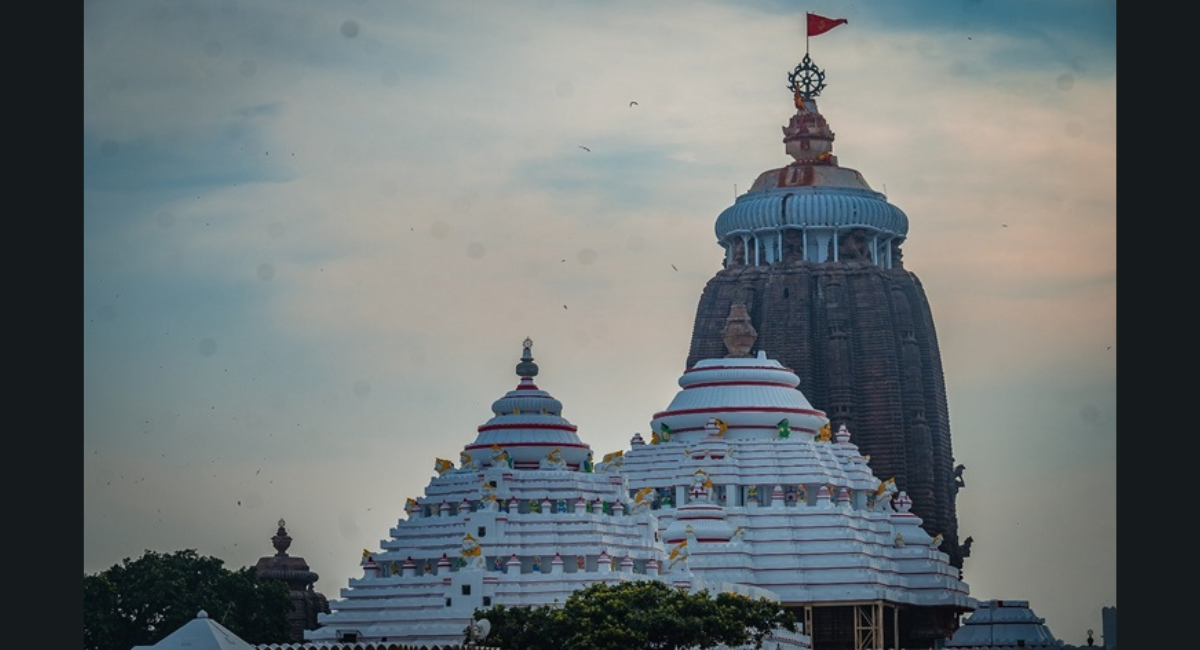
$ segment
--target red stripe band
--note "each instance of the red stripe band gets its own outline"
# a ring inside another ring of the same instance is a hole
[[[665,411],[657,413],[652,418],[656,419],[669,416],[692,414],[717,413],[740,412],[752,413],[756,412],[789,413],[800,415],[811,415],[824,417],[825,413],[817,410],[801,409],[786,407],[709,407],[711,408],[688,409],[673,411]]]
[[[690,384],[685,389],[690,389],[707,387],[728,386],[769,386],[793,389],[793,385],[789,382],[756,381],[740,380],[718,381],[714,381]]]
[[[564,424],[513,423],[511,424],[502,424],[482,425],[478,427],[477,431],[481,433],[486,431],[501,430],[530,429],[568,431],[573,433],[577,431],[576,425]]]

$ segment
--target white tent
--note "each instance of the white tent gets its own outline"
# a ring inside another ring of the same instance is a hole
[[[257,650],[254,646],[243,640],[219,623],[210,619],[204,610],[200,610],[196,618],[190,621],[154,645],[146,646],[135,646],[130,650]]]

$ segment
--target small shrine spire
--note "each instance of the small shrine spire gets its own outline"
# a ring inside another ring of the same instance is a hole
[[[523,351],[520,363],[516,367],[516,374],[523,379],[535,377],[538,373],[538,366],[533,360],[531,349],[534,342],[527,336],[523,342]]]
[[[723,330],[723,338],[727,351],[726,357],[750,357],[750,351],[756,340],[757,332],[753,326],[745,303],[738,302],[730,305],[730,311]]]

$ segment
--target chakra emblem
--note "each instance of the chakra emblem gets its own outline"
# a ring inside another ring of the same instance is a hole
[[[796,95],[808,99],[818,96],[825,86],[824,79],[826,74],[814,65],[809,55],[806,53],[801,63],[795,67],[793,71],[788,74],[788,88]]]

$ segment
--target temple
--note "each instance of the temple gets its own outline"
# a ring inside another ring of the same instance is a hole
[[[796,613],[800,632],[775,631],[767,646],[779,649],[921,647],[951,637],[960,614],[974,609],[967,587],[940,547],[943,537],[926,534],[908,496],[888,477],[875,476],[845,426],[831,433],[829,419],[797,390],[798,376],[762,351],[749,354],[755,336],[735,307],[728,316],[728,355],[698,362],[679,379],[680,391],[666,408],[652,417],[648,436],[634,435],[629,448],[605,454],[599,461],[562,413],[562,404],[534,382],[539,370],[527,338],[517,367],[518,384],[492,404],[492,414],[454,461],[439,458],[423,495],[407,498],[406,513],[376,549],[363,549],[362,572],[319,619],[321,627],[305,632],[306,641],[383,642],[433,646],[460,643],[475,610],[496,606],[537,606],[563,602],[570,593],[601,581],[658,580],[688,591],[730,592],[776,600]]]
[[[257,577],[277,580],[287,584],[293,608],[288,617],[290,629],[290,638],[295,641],[303,641],[304,631],[318,627],[318,614],[330,612],[327,596],[315,590],[315,584],[319,579],[319,575],[310,569],[304,558],[287,554],[293,539],[288,533],[285,520],[279,519],[276,534],[270,538],[275,551],[273,555],[261,557],[253,567]]]
[[[686,367],[724,353],[723,327],[732,304],[743,304],[760,346],[798,374],[799,387],[813,404],[829,415],[835,429],[845,424],[877,473],[893,478],[914,500],[913,512],[921,517],[928,533],[944,535],[943,548],[960,569],[970,547],[959,540],[956,498],[965,465],[955,463],[952,453],[946,389],[938,342],[929,302],[917,276],[904,268],[901,246],[908,236],[909,218],[882,193],[872,189],[859,171],[841,166],[832,148],[836,136],[816,104],[826,76],[807,55],[788,77],[795,111],[783,129],[784,150],[792,162],[760,173],[750,189],[717,216],[714,235],[723,252],[721,267],[705,286],[697,306]]]
[[[360,578],[353,578],[305,641],[392,643],[434,646],[461,643],[477,609],[551,605],[592,584],[654,579],[688,591],[730,592],[776,600],[796,614],[800,632],[775,631],[764,648],[831,650],[942,647],[976,605],[960,572],[965,547],[959,543],[953,496],[962,483],[953,466],[942,368],[928,302],[916,277],[903,269],[900,247],[908,231],[907,216],[832,154],[834,134],[815,104],[825,78],[807,55],[790,76],[795,112],[782,132],[792,164],[762,173],[751,188],[716,219],[717,240],[724,250],[723,267],[703,290],[688,358],[676,395],[625,448],[596,458],[554,397],[534,383],[539,371],[526,338],[516,370],[518,384],[491,404],[492,414],[454,459],[434,459],[435,474],[421,494],[408,497],[404,513],[377,548],[363,549]]]

